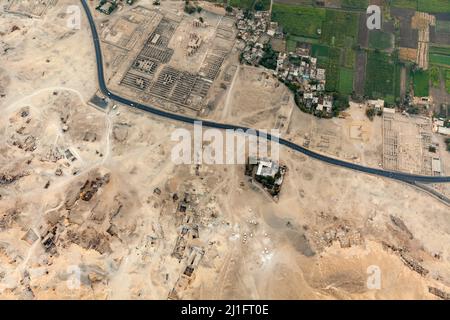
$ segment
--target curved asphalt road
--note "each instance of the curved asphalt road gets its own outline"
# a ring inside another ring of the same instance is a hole
[[[171,113],[124,98],[115,94],[108,89],[104,78],[103,63],[99,37],[96,28],[95,23],[88,6],[85,0],[80,0],[83,6],[90,24],[96,55],[98,80],[100,89],[104,95],[117,102],[129,106],[163,117],[194,125],[194,121],[202,121],[203,126],[220,129],[241,129],[245,131],[250,128],[235,125],[212,122]],[[413,175],[405,173],[388,171],[364,166],[348,162],[316,153],[310,150],[284,139],[280,138],[278,143],[291,149],[302,153],[308,156],[321,161],[338,166],[366,173],[398,180],[409,183],[419,182],[424,183],[443,183],[450,182],[450,177],[436,176],[427,176]],[[255,130],[254,132],[260,136],[266,136],[268,140],[271,138],[270,134],[266,134]]]

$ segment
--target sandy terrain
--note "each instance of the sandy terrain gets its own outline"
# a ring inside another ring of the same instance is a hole
[[[97,89],[93,48],[87,22],[77,31],[66,30],[64,19],[58,17],[72,1],[61,1],[41,19],[31,19],[0,13],[0,46],[10,49],[0,54],[0,65],[9,65],[1,71],[4,96],[0,101],[0,298],[5,299],[121,299],[165,299],[169,296],[184,299],[247,298],[264,299],[438,299],[428,291],[431,286],[450,293],[450,226],[448,207],[428,195],[400,183],[327,165],[281,148],[280,160],[288,166],[279,201],[275,201],[245,176],[243,165],[176,165],[171,159],[172,133],[180,124],[121,107],[102,112],[86,103]],[[366,120],[364,109],[354,105],[345,119],[319,120],[296,110],[286,89],[251,68],[239,67],[228,88],[210,117],[260,128],[273,128],[279,123],[283,134],[301,144],[309,137],[311,148],[373,166],[381,160],[381,118]],[[367,285],[372,268],[380,271],[380,286],[376,288]],[[180,258],[173,254],[178,238],[188,228]],[[200,257],[190,278],[182,277],[193,256]],[[10,33],[15,24],[21,29]]]

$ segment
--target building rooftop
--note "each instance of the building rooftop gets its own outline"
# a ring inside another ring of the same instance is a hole
[[[268,160],[259,160],[257,172],[256,174],[259,176],[267,177],[269,176],[274,178],[276,174],[279,170],[279,165],[276,163],[272,161]]]

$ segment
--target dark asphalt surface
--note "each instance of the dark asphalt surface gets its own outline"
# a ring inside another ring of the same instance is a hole
[[[194,124],[195,121],[202,121],[202,125],[206,127],[221,129],[242,129],[244,131],[251,128],[229,124],[218,123],[171,113],[121,97],[108,90],[104,77],[103,62],[99,37],[97,31],[95,23],[88,6],[85,0],[80,0],[84,8],[90,25],[95,49],[97,64],[97,70],[99,87],[103,94],[116,102],[162,117],[190,124]],[[326,163],[366,173],[411,183],[417,182],[424,183],[446,183],[450,182],[450,177],[438,176],[429,176],[415,175],[399,172],[388,171],[375,168],[367,167],[319,154],[282,138],[279,138],[279,144],[301,153],[312,158],[322,161]],[[254,129],[255,133],[260,136],[265,136],[269,139],[271,138],[270,134],[266,134]]]

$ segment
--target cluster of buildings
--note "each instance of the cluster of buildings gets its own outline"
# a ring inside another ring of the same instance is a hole
[[[107,15],[109,15],[117,8],[118,4],[117,0],[100,0],[99,5],[95,9]]]
[[[119,0],[100,0],[99,5],[95,9],[107,15],[110,15],[119,5]],[[120,2],[125,2],[129,5],[133,5],[135,1],[136,0],[120,0]]]
[[[270,54],[275,55],[276,63],[275,76],[293,90],[295,89],[297,96],[297,103],[309,112],[313,113],[328,114],[332,114],[333,100],[333,96],[325,94],[326,74],[325,69],[317,68],[317,59],[309,55],[310,48],[297,48],[295,52],[283,53],[278,53],[272,50]],[[236,16],[237,20],[238,38],[241,42],[241,62],[244,63],[257,66],[266,53],[267,47],[266,45],[272,37],[282,36],[277,22],[270,22],[270,12],[266,11],[262,11],[251,13],[239,11]]]
[[[239,11],[236,15],[237,20],[236,24],[238,32],[237,37],[242,48],[242,53],[241,58],[243,63],[254,65],[258,65],[260,60],[264,55],[264,45],[270,40],[270,36],[268,33],[269,26],[271,25],[270,18],[270,11],[245,12],[243,11]]]
[[[245,174],[253,178],[263,186],[266,191],[276,200],[278,199],[278,195],[280,191],[287,168],[285,165],[281,165],[277,162],[267,158],[261,158],[250,156],[246,165]]]
[[[438,133],[444,135],[450,136],[450,127],[446,127],[445,125],[446,123],[445,119],[441,118],[435,118],[433,122],[433,131]]]
[[[196,53],[202,43],[202,39],[201,38],[198,34],[194,33],[190,33],[189,37],[189,41],[187,47],[187,52],[186,52],[188,56],[191,56]]]
[[[333,96],[325,94],[326,76],[326,70],[322,68],[317,68],[317,58],[311,57],[307,48],[297,48],[295,52],[283,53],[279,53],[277,61],[277,66],[274,75],[291,88],[296,88],[297,98],[297,102],[306,109],[313,113],[319,113],[331,114],[333,105]]]

